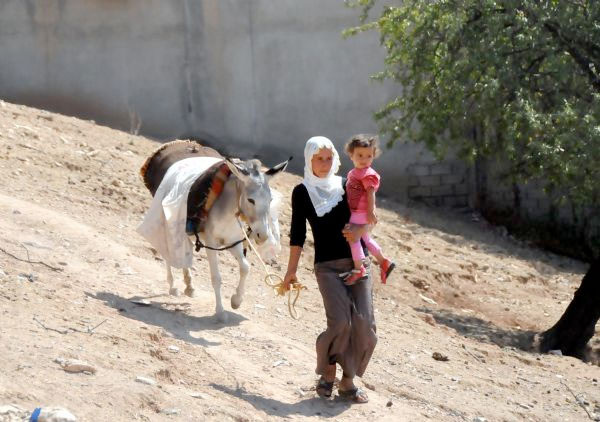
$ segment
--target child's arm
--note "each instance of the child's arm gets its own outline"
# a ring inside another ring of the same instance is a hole
[[[368,188],[367,189],[367,199],[368,205],[367,216],[367,220],[369,224],[377,224],[377,218],[375,212],[376,205],[375,204],[376,202],[375,189],[371,187],[370,187]]]

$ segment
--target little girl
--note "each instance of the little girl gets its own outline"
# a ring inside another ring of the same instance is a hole
[[[360,134],[354,136],[347,142],[345,149],[354,165],[354,169],[348,173],[346,187],[348,203],[351,211],[350,223],[362,225],[367,224],[377,224],[377,219],[375,212],[375,192],[379,189],[380,175],[370,167],[374,158],[380,154],[377,135],[364,135]],[[353,285],[368,275],[363,262],[365,256],[360,240],[350,245],[354,264],[354,270],[343,274],[345,285]],[[369,252],[373,254],[377,260],[381,269],[381,281],[385,284],[389,275],[395,267],[395,264],[384,256],[380,247],[366,232],[361,238],[364,242]]]

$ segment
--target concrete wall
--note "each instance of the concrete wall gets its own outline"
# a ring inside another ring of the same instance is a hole
[[[377,131],[371,114],[380,106],[401,93],[397,85],[384,85],[370,81],[369,76],[382,68],[384,54],[375,32],[343,40],[341,31],[357,24],[358,11],[344,7],[343,0],[0,0],[0,99],[95,120],[99,123],[129,131],[141,120],[141,134],[161,140],[191,137],[204,140],[225,151],[242,157],[259,156],[267,164],[274,164],[294,154],[291,171],[301,172],[303,165],[303,145],[312,135],[323,135],[332,139],[341,152],[344,141],[354,133]],[[438,163],[420,146],[406,142],[384,152],[374,165],[383,177],[382,192],[401,200],[416,199],[433,205],[460,206],[473,203],[473,171],[454,161]],[[538,186],[523,186],[522,191],[522,214],[542,222],[548,217],[550,203]],[[512,207],[512,190],[490,173],[488,190],[491,202],[499,209]],[[591,223],[591,235],[600,240],[600,217]],[[559,208],[559,219],[570,224],[569,208]],[[350,161],[343,156],[343,172],[349,171]]]
[[[328,135],[339,147],[352,133],[377,131],[371,113],[398,93],[398,87],[371,82],[368,76],[381,69],[383,56],[376,32],[344,40],[341,31],[357,24],[358,11],[345,8],[341,0],[1,0],[0,5],[0,98],[94,120],[113,127],[130,130],[132,115],[141,118],[141,134],[161,139],[192,137],[203,139],[238,155],[259,155],[270,165],[294,154],[291,170],[301,171],[303,143],[312,135]],[[409,165],[432,158],[419,146],[405,143],[385,152],[375,165],[384,177],[381,191],[406,200],[409,185],[407,170]],[[343,158],[344,171],[349,169],[350,161]]]

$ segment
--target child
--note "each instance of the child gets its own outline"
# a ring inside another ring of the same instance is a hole
[[[375,192],[379,189],[380,179],[379,174],[371,168],[372,161],[380,152],[377,135],[364,135],[360,134],[354,136],[347,142],[345,149],[354,165],[354,169],[348,173],[346,185],[347,197],[351,213],[350,223],[357,224],[377,224],[377,219],[375,212]],[[343,274],[345,285],[352,285],[366,277],[367,272],[363,264],[365,256],[360,240],[350,245],[355,268],[350,272]],[[367,232],[361,237],[370,253],[374,255],[378,262],[381,269],[381,281],[385,284],[389,275],[395,267],[395,264],[384,256],[380,247]]]

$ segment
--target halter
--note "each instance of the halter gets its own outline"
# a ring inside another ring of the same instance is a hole
[[[237,212],[235,214],[238,223],[240,219],[245,222],[248,226],[246,233],[246,238],[243,238],[227,246],[219,248],[216,248],[205,245],[200,239],[197,232],[194,233],[196,239],[195,244],[195,251],[198,252],[203,248],[215,251],[221,251],[225,250],[230,249],[241,243],[245,241],[252,232],[252,230],[248,222],[247,217],[243,213],[241,209],[241,189],[239,185],[239,179],[235,181],[236,185],[236,189],[238,208]]]

